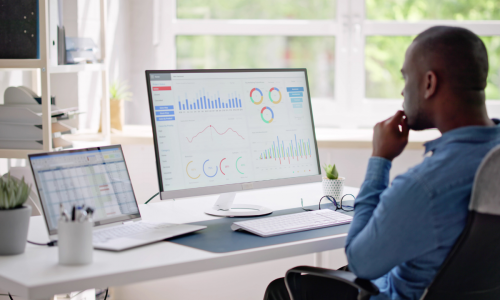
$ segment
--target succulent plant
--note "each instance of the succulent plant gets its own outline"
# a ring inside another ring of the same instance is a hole
[[[10,176],[10,172],[7,177],[0,177],[0,209],[6,210],[7,209],[12,209],[20,207],[26,202],[30,193],[31,187],[26,184],[23,176],[22,180],[18,180]]]
[[[334,180],[338,179],[339,175],[337,170],[335,164],[333,166],[331,165],[324,164],[323,168],[325,171],[327,178],[330,179]]]

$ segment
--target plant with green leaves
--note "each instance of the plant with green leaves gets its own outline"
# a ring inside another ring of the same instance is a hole
[[[339,175],[337,170],[335,164],[333,166],[331,165],[324,164],[323,168],[325,171],[326,175],[328,179],[334,180],[338,179]]]
[[[0,209],[5,210],[18,208],[23,206],[23,205],[27,200],[30,193],[31,187],[26,184],[23,176],[22,180],[18,180],[10,176],[10,172],[7,177],[0,177]]]
[[[110,89],[110,95],[111,99],[121,100],[130,101],[132,97],[133,94],[128,90],[130,90],[130,86],[124,82],[121,82],[117,80],[111,84]]]

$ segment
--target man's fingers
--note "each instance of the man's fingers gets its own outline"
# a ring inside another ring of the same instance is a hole
[[[388,119],[389,123],[392,123],[394,125],[400,125],[402,122],[404,115],[405,117],[404,111],[400,110],[398,111],[397,111],[395,115]]]
[[[404,136],[408,136],[409,132],[409,128],[407,122],[407,118],[403,118],[400,124],[402,131],[402,135]]]

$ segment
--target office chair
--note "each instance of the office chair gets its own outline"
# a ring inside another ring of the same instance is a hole
[[[483,160],[476,174],[472,191],[467,222],[465,228],[432,282],[419,300],[441,300],[445,299],[462,300],[483,300],[500,299],[500,162],[500,145],[489,152]],[[289,293],[292,300],[301,300],[299,291],[301,286],[290,289],[290,283],[303,274],[324,277],[343,282],[352,286],[359,290],[358,300],[367,300],[372,295],[376,295],[380,292],[377,287],[368,280],[357,278],[353,273],[306,266],[300,266],[288,270],[285,277],[285,282]]]

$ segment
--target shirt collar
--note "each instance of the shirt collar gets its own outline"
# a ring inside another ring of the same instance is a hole
[[[425,154],[431,151],[434,152],[438,148],[452,142],[462,141],[471,142],[482,142],[491,140],[493,136],[498,136],[500,133],[500,119],[491,119],[497,126],[492,127],[476,126],[468,126],[454,129],[445,133],[440,137],[434,140],[425,143]]]

